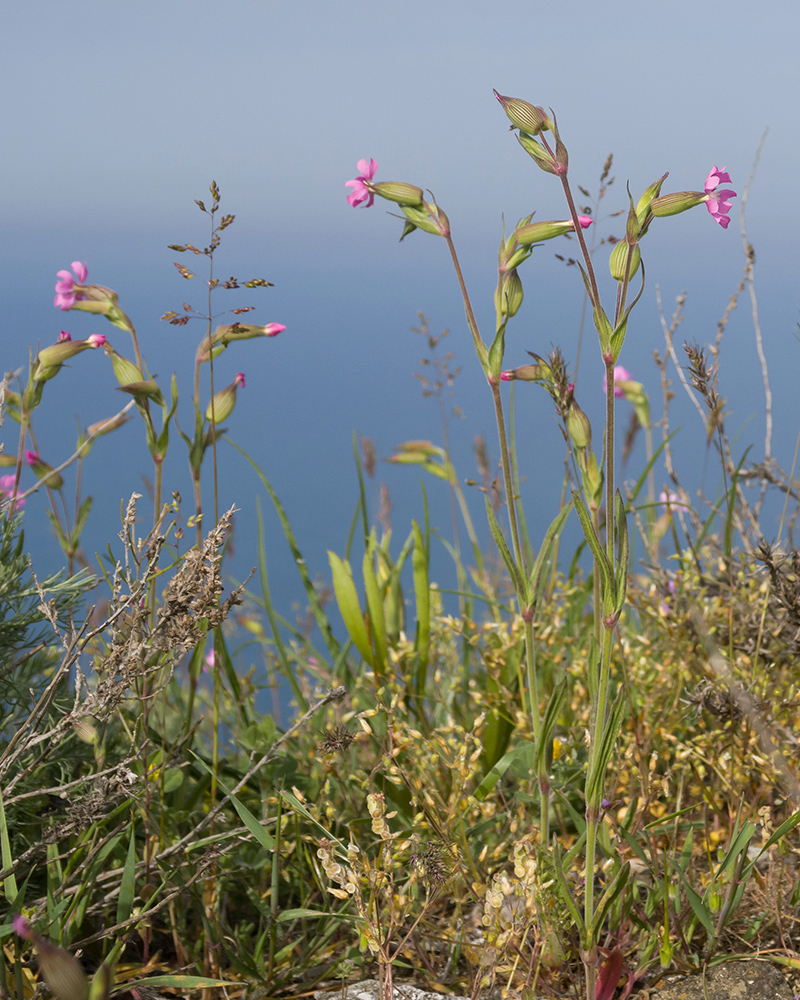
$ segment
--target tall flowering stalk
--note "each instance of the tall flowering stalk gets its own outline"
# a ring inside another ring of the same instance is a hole
[[[536,666],[533,620],[552,543],[560,533],[570,508],[564,507],[552,522],[533,565],[529,565],[522,545],[501,390],[502,381],[536,381],[545,385],[556,403],[572,448],[578,486],[572,500],[594,560],[594,636],[590,653],[588,685],[592,700],[586,784],[585,884],[582,915],[563,874],[558,841],[553,841],[553,862],[561,894],[580,933],[581,953],[586,969],[586,1000],[595,1000],[598,962],[598,942],[606,912],[627,881],[629,866],[623,866],[596,905],[594,885],[598,832],[603,809],[605,777],[624,713],[622,691],[612,692],[610,669],[614,634],[625,604],[629,553],[625,506],[615,484],[615,402],[618,395],[628,395],[649,424],[643,390],[619,364],[631,312],[644,290],[644,272],[640,244],[655,217],[676,214],[705,202],[712,217],[725,229],[733,191],[718,186],[731,180],[725,170],[712,169],[702,191],[660,196],[666,173],[644,191],[636,205],[630,197],[624,239],[614,247],[609,266],[617,287],[612,319],[603,307],[594,266],[583,233],[593,220],[579,213],[569,182],[569,157],[553,111],[496,93],[521,145],[540,169],[559,179],[570,216],[562,221],[533,222],[533,215],[522,218],[509,237],[502,235],[495,300],[495,332],[490,345],[481,336],[463,276],[448,219],[434,199],[426,201],[420,187],[400,182],[375,182],[378,165],[374,159],[358,161],[359,176],[347,182],[349,205],[371,207],[376,196],[399,204],[406,221],[401,239],[417,228],[445,239],[463,298],[468,330],[492,395],[498,432],[509,521],[510,544],[487,501],[487,514],[492,534],[509,572],[515,590],[524,628],[528,684],[528,703],[535,746],[534,761],[540,795],[540,835],[542,847],[549,846],[549,784],[546,753],[567,687],[562,677],[542,713]],[[569,233],[577,237],[582,261],[580,268],[593,315],[603,363],[606,406],[603,466],[599,467],[591,446],[591,424],[575,400],[574,388],[557,352],[549,361],[534,355],[535,363],[503,372],[506,326],[523,304],[523,286],[517,269],[528,259],[535,244]],[[630,285],[641,269],[640,288],[633,294]],[[600,519],[605,499],[605,523]]]

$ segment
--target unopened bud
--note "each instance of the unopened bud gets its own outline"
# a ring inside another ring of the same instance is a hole
[[[158,385],[153,379],[131,382],[117,387],[117,391],[125,392],[132,396],[138,400],[145,399],[150,399],[158,405],[163,405],[164,401],[163,395]]]
[[[642,225],[650,213],[653,200],[660,195],[661,188],[668,175],[667,171],[655,182],[644,191],[636,207],[636,213],[639,221]]]
[[[63,486],[63,479],[59,473],[55,472],[52,466],[42,460],[36,452],[26,450],[25,455],[25,460],[31,468],[36,476],[42,483],[45,487],[56,490],[60,490]]]
[[[544,130],[548,130],[553,126],[542,106],[535,106],[524,100],[504,96],[493,90],[494,95],[500,103],[512,124],[512,126],[529,135],[534,136]]]
[[[611,276],[617,281],[625,281],[626,262],[628,258],[628,244],[623,240],[616,244],[610,256],[609,265]],[[641,254],[638,245],[631,247],[630,264],[628,268],[628,280],[632,279],[639,267],[641,259]]]
[[[524,246],[554,238],[575,231],[574,221],[570,219],[561,221],[543,221],[530,224],[516,228],[514,235],[518,243]],[[593,220],[587,216],[579,216],[579,225],[584,229],[591,225]]]
[[[501,373],[501,380],[508,381],[520,380],[525,381],[538,381],[543,379],[544,375],[542,367],[538,364],[530,364],[521,366],[517,368],[505,371]]]
[[[88,980],[78,960],[70,953],[36,934],[33,939],[41,972],[48,987],[58,1000],[86,1000],[88,989]]]
[[[237,388],[245,385],[245,375],[240,372],[236,376],[233,382],[228,386],[214,395],[213,402],[209,404],[205,415],[207,420],[218,424],[226,420],[232,414],[236,401]]]
[[[554,174],[559,173],[558,164],[554,156],[549,152],[534,138],[524,133],[519,133],[517,137],[520,144],[542,170]]]
[[[423,201],[421,207],[406,205],[401,206],[402,210],[408,221],[405,226],[401,240],[416,228],[435,235],[446,237],[450,235],[450,228],[449,219],[441,208],[434,203]]]
[[[125,358],[113,349],[110,344],[105,344],[104,350],[111,361],[114,374],[121,387],[133,383],[137,383],[142,381],[142,373],[134,363]]]
[[[513,317],[518,311],[523,301],[523,287],[516,268],[511,271],[500,276],[495,293],[495,309],[500,316]]]
[[[555,161],[556,165],[555,173],[559,175],[566,175],[568,168],[568,152],[560,137],[558,130],[557,123],[554,117],[552,128],[556,140]]]
[[[584,454],[584,459],[581,463],[582,478],[584,489],[591,508],[597,509],[602,502],[603,497],[604,475],[598,465],[594,451],[588,448]]]
[[[130,419],[128,415],[121,413],[109,418],[96,422],[88,427],[86,431],[86,436],[94,438],[107,434],[117,429],[125,424]]]
[[[567,429],[571,439],[577,448],[588,448],[591,444],[592,437],[591,424],[588,417],[581,409],[575,401],[573,396],[570,402],[567,414]]]

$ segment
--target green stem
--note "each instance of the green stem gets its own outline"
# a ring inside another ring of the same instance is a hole
[[[488,369],[486,349],[481,338],[452,238],[448,233],[446,239],[462,294],[467,321],[479,359],[492,392],[499,440],[505,492],[515,561],[523,577],[527,577],[525,556],[522,546],[516,508],[517,499],[513,486],[511,465],[500,386]],[[526,657],[531,723],[535,741],[538,746],[541,728],[532,618],[534,610],[528,606],[526,594],[517,592],[518,605],[524,622]],[[546,766],[543,762],[538,778],[541,800],[541,842],[543,846],[549,843],[549,784],[546,773]]]

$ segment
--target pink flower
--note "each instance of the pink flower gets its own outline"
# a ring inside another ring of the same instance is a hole
[[[273,322],[265,325],[264,330],[264,335],[268,337],[274,337],[285,330],[286,326],[282,324]]]
[[[12,924],[14,930],[18,935],[20,937],[26,940],[31,940],[34,936],[34,932],[25,918],[20,915],[16,915],[13,919]]]
[[[16,496],[14,491],[15,479],[16,478],[14,474],[9,474],[4,476],[0,477],[0,494],[10,498]],[[25,503],[25,499],[18,499],[15,505],[17,509],[23,507]]]
[[[717,190],[720,183],[731,183],[731,179],[724,167],[720,169],[715,166],[707,177],[704,188],[707,197],[706,202],[707,208],[712,217],[725,229],[731,220],[727,217],[732,205],[728,199],[736,196],[736,192],[729,189]]]
[[[57,272],[58,279],[55,286],[56,295],[54,301],[54,305],[64,311],[69,310],[77,299],[81,298],[80,292],[76,291],[76,287],[85,284],[88,273],[86,262],[75,261],[70,265],[75,276],[65,269]]]
[[[67,342],[71,341],[71,334],[67,331],[61,330],[58,338],[57,343]]]
[[[614,371],[614,384],[615,382],[614,395],[616,398],[620,398],[624,395],[623,390],[616,384],[619,382],[633,381],[633,376],[622,366],[615,366]],[[607,391],[606,379],[604,375],[603,380],[603,392]]]
[[[582,229],[585,229],[592,224],[593,221],[591,217],[585,216],[579,216],[578,220]],[[574,222],[572,222],[571,228],[574,230]]]
[[[207,673],[211,671],[215,668],[215,650],[212,648],[208,653],[205,658],[205,665],[202,671]]]
[[[93,348],[97,348],[104,345],[107,339],[104,334],[91,334],[87,339],[87,344]]]
[[[355,179],[347,181],[345,185],[354,189],[347,197],[347,201],[352,207],[356,207],[364,202],[368,202],[365,207],[371,207],[375,199],[373,193],[369,190],[369,186],[373,179],[378,166],[374,159],[366,160],[361,158],[356,165],[361,174]]]
[[[689,505],[682,501],[680,496],[671,490],[668,494],[666,491],[662,491],[659,496],[659,502],[662,506],[665,513],[669,512],[671,508],[681,508],[688,511],[690,509]]]

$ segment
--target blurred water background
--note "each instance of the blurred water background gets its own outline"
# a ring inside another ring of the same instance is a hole
[[[8,141],[0,159],[7,201],[0,258],[4,282],[3,368],[16,370],[66,328],[75,339],[100,331],[126,356],[133,355],[128,337],[103,319],[52,308],[54,273],[76,259],[88,261],[89,280],[115,289],[137,328],[144,356],[164,387],[175,371],[182,391],[179,420],[189,429],[193,356],[205,326],[169,327],[159,317],[186,302],[204,308],[203,270],[187,284],[172,265],[202,263],[167,250],[167,244],[208,241],[207,220],[193,204],[215,179],[222,190],[221,210],[238,216],[224,237],[215,273],[272,280],[274,288],[216,294],[214,311],[254,304],[253,323],[282,322],[288,329],[275,339],[234,345],[216,363],[217,387],[244,371],[248,380],[229,425],[230,436],[255,459],[283,501],[312,575],[328,579],[327,549],[342,553],[358,496],[352,438],[370,437],[382,461],[405,439],[442,440],[438,412],[413,375],[428,350],[411,328],[422,310],[461,370],[446,405],[461,408],[448,431],[460,480],[477,478],[472,445],[484,434],[494,463],[498,456],[491,401],[474,356],[445,242],[418,232],[399,244],[401,225],[379,204],[367,211],[348,208],[344,184],[362,155],[379,160],[379,179],[402,179],[431,189],[448,214],[484,339],[490,339],[500,229],[535,209],[540,220],[566,215],[557,181],[539,171],[517,145],[491,88],[556,107],[574,182],[594,194],[605,157],[613,150],[615,182],[603,203],[595,236],[622,235],[622,221],[603,217],[627,206],[626,181],[634,196],[668,169],[664,191],[700,188],[712,165],[726,166],[741,196],[764,128],[770,126],[748,207],[748,238],[755,248],[759,316],[773,392],[775,457],[789,468],[797,434],[797,206],[785,190],[798,145],[793,93],[798,76],[787,25],[799,19],[794,5],[775,3],[782,25],[737,2],[711,47],[706,29],[674,10],[669,18],[626,2],[612,16],[580,3],[574,16],[512,2],[502,20],[478,3],[388,5],[355,24],[344,4],[233,3],[224,19],[205,3],[104,7],[86,1],[67,25],[17,10],[8,29],[15,45],[2,71],[8,101],[0,114]],[[688,296],[676,342],[711,343],[745,261],[736,200],[730,229],[722,231],[702,207],[677,218],[657,220],[643,246],[648,281],[620,359],[650,394],[653,420],[661,418],[661,391],[652,351],[665,351],[656,288],[669,321],[678,294]],[[526,303],[508,328],[506,367],[558,345],[574,365],[584,298],[580,274],[554,257],[576,252],[577,244],[559,240],[537,249],[521,271]],[[270,502],[241,454],[220,445],[220,508],[237,505],[235,546],[225,569],[239,580],[256,564],[257,502],[263,505],[272,595],[287,618],[304,605],[302,587]],[[35,422],[41,455],[54,466],[74,450],[78,428],[108,416],[125,403],[102,351],[84,353],[48,385]],[[96,443],[84,474],[84,491],[95,499],[82,544],[90,560],[116,538],[121,504],[153,474],[140,421]],[[540,388],[521,384],[517,393],[517,438],[526,510],[535,543],[553,517],[561,495],[564,449],[550,401]],[[749,299],[745,291],[722,339],[722,385],[737,456],[764,457],[764,395]],[[702,424],[672,370],[676,465],[686,489],[717,494],[719,464],[707,452]],[[380,463],[367,491],[375,514],[381,481],[389,487],[397,550],[423,509],[419,471]],[[602,366],[591,323],[586,320],[576,393],[601,449],[603,419]],[[41,573],[62,563],[39,497],[26,507],[26,539]],[[191,514],[191,488],[183,442],[173,433],[164,478],[164,497],[177,488]],[[426,479],[432,528],[451,538],[450,501],[444,483]],[[446,589],[456,582],[452,562],[442,547],[433,546],[433,577]],[[482,495],[467,488],[475,522],[486,541]],[[644,464],[644,441],[638,440],[626,477],[636,479]],[[781,504],[772,504],[763,523],[765,534],[776,533]],[[1,431],[6,451],[16,450],[15,424]],[[563,551],[571,554],[579,538],[574,522]],[[24,58],[35,44],[39,59],[33,74]],[[756,78],[739,71],[752,59],[761,68]],[[605,277],[607,251],[601,247],[595,263]]]

